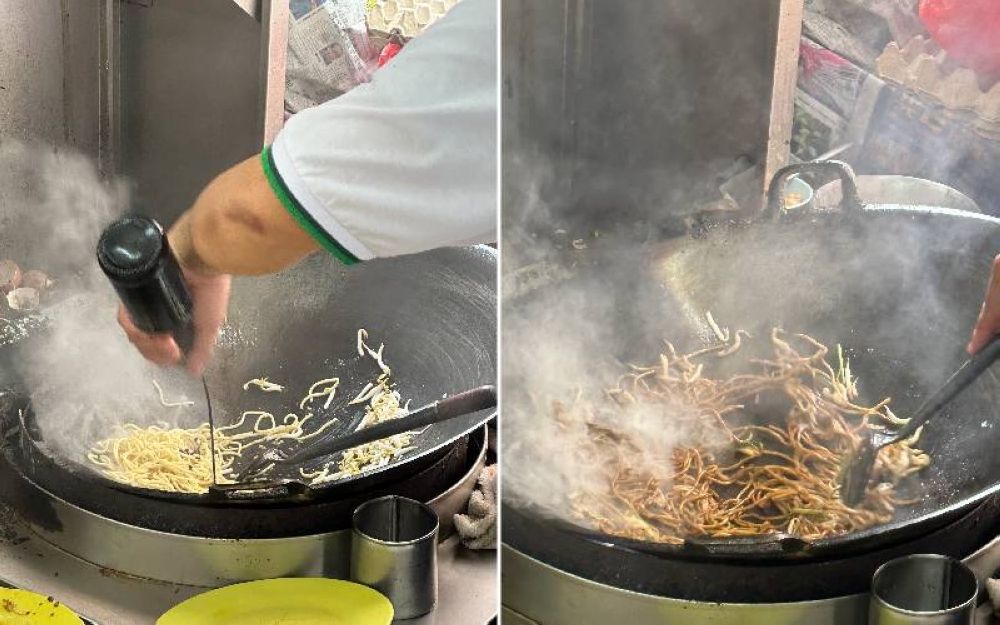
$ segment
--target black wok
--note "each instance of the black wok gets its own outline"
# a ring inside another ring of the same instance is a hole
[[[968,213],[923,207],[867,206],[848,200],[839,211],[791,218],[775,211],[752,223],[726,224],[649,248],[603,253],[599,250],[576,253],[566,279],[504,302],[505,368],[505,443],[508,484],[507,503],[554,525],[604,544],[652,553],[693,559],[756,560],[842,557],[909,539],[945,526],[1000,489],[1000,455],[994,452],[1000,440],[1000,381],[995,370],[988,372],[940,417],[928,425],[919,443],[934,459],[913,489],[918,504],[900,509],[891,523],[859,532],[810,542],[786,536],[689,542],[679,547],[603,536],[570,519],[556,519],[516,493],[517,480],[510,478],[531,454],[530,445],[518,448],[518,421],[511,413],[527,411],[527,394],[554,390],[534,387],[530,368],[524,366],[538,353],[538,325],[544,325],[548,341],[569,360],[587,357],[595,369],[618,373],[622,362],[656,362],[664,338],[690,350],[713,340],[704,313],[711,311],[720,324],[766,338],[774,327],[809,334],[831,346],[840,342],[848,352],[864,400],[873,401],[891,395],[895,413],[905,416],[965,358],[964,348],[979,310],[992,259],[1000,248],[1000,220]],[[585,341],[577,323],[546,323],[555,310],[567,317],[609,320],[591,327],[592,336]]]
[[[327,256],[316,256],[284,274],[236,281],[229,316],[214,364],[207,373],[216,427],[235,423],[245,410],[266,410],[280,418],[289,412],[299,412],[297,404],[314,381],[338,375],[341,379],[340,392],[327,411],[315,404],[316,415],[308,431],[335,416],[339,421],[323,436],[334,437],[355,429],[364,409],[345,405],[379,372],[375,362],[356,353],[357,328],[366,328],[374,348],[384,342],[386,362],[393,368],[393,379],[402,396],[419,406],[475,386],[495,383],[496,318],[495,251],[486,247],[442,249],[419,255],[374,261],[348,269]],[[270,504],[287,500],[328,500],[396,481],[435,465],[448,453],[450,445],[481,426],[494,412],[484,411],[429,427],[414,439],[416,449],[380,468],[315,487],[305,485],[298,466],[285,467],[271,486],[197,494],[170,493],[133,487],[104,478],[76,454],[63,452],[73,446],[62,431],[33,421],[34,413],[27,409],[22,423],[9,413],[7,422],[20,432],[17,443],[4,446],[9,461],[33,481],[59,495],[69,483],[75,484],[70,500],[90,490],[113,489],[144,496],[196,504]],[[261,376],[286,385],[286,391],[277,395],[243,391],[244,382]],[[73,433],[89,445],[112,434],[105,419],[97,430]],[[32,341],[23,341],[18,350],[32,350]],[[122,423],[132,420],[127,413],[120,415]],[[315,462],[304,468],[315,469],[321,462]],[[36,389],[18,389],[30,395]]]

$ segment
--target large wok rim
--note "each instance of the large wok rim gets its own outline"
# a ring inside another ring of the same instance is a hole
[[[764,534],[742,541],[737,538],[708,539],[709,546],[685,543],[677,545],[660,542],[630,539],[602,533],[567,519],[545,514],[530,506],[517,506],[508,500],[502,504],[505,509],[511,508],[535,522],[553,526],[595,544],[650,555],[693,562],[736,563],[749,560],[794,563],[848,557],[869,551],[877,542],[879,547],[903,543],[916,537],[942,528],[1000,492],[1000,478],[993,485],[976,491],[943,507],[901,520],[878,525],[859,531],[810,541],[795,539],[796,545],[786,550],[781,547],[781,534]],[[790,218],[733,219],[684,236],[653,242],[643,253],[649,257],[659,258],[674,253],[690,244],[710,244],[714,237],[761,228],[798,224],[807,224],[818,229],[836,225],[846,227],[871,219],[895,218],[931,220],[940,219],[958,219],[990,225],[1000,231],[1000,217],[949,208],[915,205],[864,204],[861,211],[846,214],[841,210],[817,210]],[[585,262],[574,262],[573,276],[582,268],[621,258],[614,250],[600,250],[587,255]],[[510,298],[502,297],[503,304],[514,304],[529,297],[535,289],[530,289]],[[769,548],[765,553],[748,553],[746,549],[754,541]],[[564,265],[564,257],[529,265]],[[522,267],[504,274],[511,279]],[[983,235],[985,239],[1000,236],[995,233]],[[773,535],[774,541],[764,540]]]
[[[795,539],[804,547],[785,551],[780,548],[780,534],[760,534],[749,538],[758,540],[757,545],[773,545],[775,549],[762,553],[748,554],[738,548],[751,543],[725,538],[713,539],[711,549],[703,549],[696,543],[674,544],[625,538],[599,532],[568,520],[544,514],[505,502],[504,507],[513,509],[536,522],[573,534],[582,539],[598,545],[656,556],[693,562],[737,562],[748,559],[755,561],[802,562],[847,557],[866,552],[877,542],[879,547],[902,543],[925,533],[944,527],[991,497],[1000,493],[999,484],[975,496],[970,496],[954,504],[920,516],[912,517],[898,524],[882,524],[860,531],[812,541]],[[885,528],[891,529],[891,536],[886,536]],[[765,540],[773,536],[773,543]]]
[[[313,486],[306,484],[306,496],[289,496],[276,499],[271,497],[255,498],[226,498],[209,492],[199,493],[171,492],[132,486],[109,478],[77,462],[69,460],[59,462],[33,439],[26,437],[32,449],[26,454],[24,450],[14,451],[11,444],[1,452],[9,464],[16,466],[26,463],[41,462],[49,466],[51,471],[61,471],[71,475],[76,479],[101,487],[131,495],[194,507],[213,506],[271,506],[275,504],[303,506],[335,499],[341,494],[395,469],[402,475],[404,469],[420,465],[420,469],[425,468],[417,461],[427,461],[432,464],[442,456],[448,453],[454,444],[496,418],[497,412],[490,408],[480,416],[476,413],[475,424],[434,447],[430,447],[397,462],[341,479]],[[279,485],[297,483],[283,480],[275,483]],[[250,489],[254,484],[246,484]]]
[[[961,220],[965,223],[979,222],[998,229],[997,236],[1000,240],[1000,217],[950,208],[918,205],[865,204],[860,211],[846,214],[840,209],[815,209],[810,212],[775,219],[765,216],[750,218],[731,217],[709,223],[697,223],[685,234],[641,243],[627,253],[632,257],[640,255],[651,258],[659,258],[670,254],[679,247],[698,241],[708,241],[715,237],[725,236],[757,228],[784,227],[807,223],[819,227],[841,226],[846,228],[861,223],[867,219],[886,219]],[[539,288],[538,284],[524,288],[518,285],[518,276],[523,273],[535,274],[547,268],[560,268],[560,277],[550,283],[556,283],[579,273],[583,269],[622,259],[622,249],[602,247],[554,250],[544,258],[515,268],[507,268],[501,260],[501,305],[515,304]],[[613,236],[603,235],[603,239],[608,240]]]
[[[0,457],[0,475],[3,479],[3,502],[29,524],[48,532],[64,532],[62,520],[54,516],[50,503],[57,500],[92,517],[158,534],[208,540],[231,541],[285,539],[325,534],[350,528],[350,515],[356,506],[370,498],[370,493],[399,495],[430,502],[446,497],[459,484],[467,482],[476,466],[484,462],[488,452],[487,425],[482,425],[457,444],[439,464],[424,468],[423,472],[436,471],[446,462],[453,480],[433,484],[425,479],[426,475],[418,474],[331,500],[310,500],[306,506],[285,502],[269,507],[228,506],[193,506],[185,502],[143,498],[130,494],[125,505],[115,502],[105,492],[100,500],[87,496],[77,498],[63,489],[54,489],[46,482],[10,463],[6,456]],[[130,502],[145,510],[123,512]],[[228,520],[223,529],[219,522],[220,517]],[[111,497],[121,496],[108,488]]]
[[[115,518],[104,516],[76,502],[69,501],[65,498],[53,493],[48,489],[26,476],[21,476],[26,482],[52,500],[56,501],[61,505],[75,509],[85,514],[97,517],[108,523],[118,526],[138,529],[145,532],[166,537],[179,537],[187,539],[266,544],[274,544],[291,539],[306,539],[319,538],[334,532],[346,531],[350,528],[341,528],[323,532],[317,532],[298,534],[291,534],[287,536],[245,537],[240,538],[204,536],[184,533],[170,532],[160,529],[150,528],[133,525]],[[471,454],[466,462],[470,468],[460,477],[459,484],[472,478],[471,474],[485,459],[488,448],[484,435],[483,441],[475,455]],[[425,504],[429,505],[434,503],[448,495],[453,486]]]

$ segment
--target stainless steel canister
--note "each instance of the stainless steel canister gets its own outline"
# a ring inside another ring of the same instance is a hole
[[[437,603],[437,540],[440,520],[430,507],[420,502],[396,496],[386,496],[366,502],[354,510],[351,561],[351,579],[375,589],[387,596],[393,605],[396,619],[414,618],[429,613]]]
[[[962,563],[949,557],[937,555],[913,555],[890,561],[879,568],[874,575],[872,583],[869,625],[972,625],[978,593],[978,581],[974,573]]]

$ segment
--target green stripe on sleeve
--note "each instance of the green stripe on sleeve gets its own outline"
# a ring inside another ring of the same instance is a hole
[[[261,154],[261,158],[264,172],[272,189],[282,204],[295,221],[327,251],[346,265],[352,265],[358,263],[359,259],[341,245],[327,232],[319,226],[316,222],[288,190],[280,174],[274,164],[271,147],[267,145]]]

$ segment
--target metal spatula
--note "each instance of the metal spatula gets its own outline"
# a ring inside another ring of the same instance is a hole
[[[847,458],[841,474],[840,489],[841,500],[848,505],[855,505],[862,499],[869,482],[878,451],[883,448],[903,441],[911,437],[926,423],[937,414],[957,396],[974,382],[1000,358],[1000,336],[997,336],[985,347],[965,362],[948,380],[942,387],[925,401],[904,426],[894,431],[868,429],[868,437],[854,454]]]
[[[484,386],[462,392],[424,406],[403,417],[382,422],[337,438],[310,444],[290,454],[274,449],[269,450],[249,463],[240,471],[237,482],[249,482],[261,477],[264,471],[274,464],[300,464],[339,453],[349,449],[497,406],[497,398],[495,386]]]

